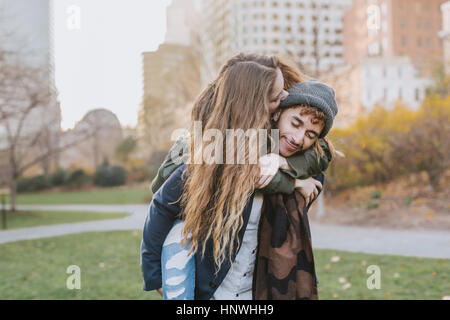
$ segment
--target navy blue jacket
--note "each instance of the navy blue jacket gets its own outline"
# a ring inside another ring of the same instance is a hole
[[[187,166],[182,165],[172,174],[159,190],[155,193],[151,202],[143,230],[143,239],[141,245],[141,265],[144,281],[143,289],[147,291],[155,290],[162,287],[161,264],[161,253],[163,244],[175,220],[180,218],[181,209],[179,201],[182,195],[186,174],[182,175]],[[213,255],[213,243],[210,238],[206,243],[205,254],[202,258],[202,247],[199,243],[199,248],[195,254],[196,273],[195,286],[195,299],[204,300],[210,300],[216,289],[224,279],[230,268],[231,264],[229,260],[225,259],[216,276]],[[241,243],[248,223],[251,211],[254,195],[252,195],[244,210],[243,214],[244,224],[238,234]],[[320,174],[315,178],[323,183],[324,175]],[[233,262],[237,253],[234,253],[232,258]]]

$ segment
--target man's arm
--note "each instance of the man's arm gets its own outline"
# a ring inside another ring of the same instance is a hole
[[[164,161],[158,170],[157,174],[153,180],[151,184],[151,189],[154,195],[164,183],[177,168],[181,166],[188,155],[188,145],[186,140],[180,137],[175,143],[170,150]]]

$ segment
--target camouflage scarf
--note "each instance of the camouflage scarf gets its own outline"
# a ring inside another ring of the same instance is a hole
[[[311,239],[309,223],[304,198],[296,191],[290,195],[277,194],[265,195],[261,213],[261,220],[258,233],[258,251],[254,275],[253,296],[254,300],[285,300],[318,299],[314,260]]]

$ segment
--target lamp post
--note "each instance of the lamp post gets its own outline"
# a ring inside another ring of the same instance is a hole
[[[1,205],[2,223],[2,227],[3,229],[7,229],[7,225],[6,210],[6,196],[10,194],[9,189],[0,189]]]

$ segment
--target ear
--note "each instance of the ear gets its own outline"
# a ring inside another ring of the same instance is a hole
[[[279,110],[275,112],[272,117],[273,121],[277,122],[279,119],[281,112],[281,110]]]

